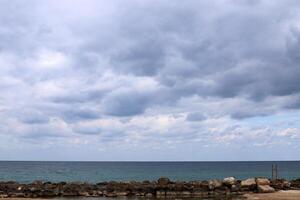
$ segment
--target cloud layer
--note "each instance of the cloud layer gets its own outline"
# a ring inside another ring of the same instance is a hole
[[[0,3],[0,148],[0,159],[98,160],[221,160],[296,159],[300,158],[293,150],[299,148],[300,142],[299,110],[300,106],[300,22],[300,4],[294,1],[227,0],[215,1],[152,1],[148,0],[112,1],[38,1],[32,0],[24,2],[5,0]],[[277,149],[287,145],[292,148],[284,154]],[[256,158],[257,153],[263,150],[266,154]],[[27,152],[27,155],[20,156],[20,152]]]

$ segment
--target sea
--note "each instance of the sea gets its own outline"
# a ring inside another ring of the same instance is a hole
[[[272,171],[272,164],[278,165],[278,174],[279,178],[289,179],[288,180],[300,178],[300,161],[268,161],[222,162],[65,162],[43,161],[0,161],[0,181],[16,181],[22,183],[28,183],[37,180],[56,182],[64,181],[68,182],[79,181],[93,183],[108,181],[131,181],[156,180],[162,176],[167,177],[174,181],[179,180],[184,181],[197,180],[220,179],[233,176],[238,179],[245,179],[251,177],[271,177]]]

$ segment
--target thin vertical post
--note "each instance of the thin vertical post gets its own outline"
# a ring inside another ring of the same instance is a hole
[[[278,178],[278,167],[276,163],[276,181]]]
[[[277,164],[272,164],[272,180],[277,180],[278,178],[278,168]]]
[[[274,180],[274,165],[272,163],[272,180]]]

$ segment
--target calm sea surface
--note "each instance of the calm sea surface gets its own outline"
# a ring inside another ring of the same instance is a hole
[[[216,179],[223,179],[224,177],[233,176],[240,179],[251,177],[257,177],[261,176],[266,177],[271,177],[271,168],[272,164],[278,164],[279,176],[282,178],[291,179],[300,178],[300,161],[259,162],[34,162],[12,161],[0,161],[0,181],[11,180],[26,183],[36,180],[41,180],[57,182],[60,181],[86,181],[92,183],[113,180],[119,181],[136,180],[155,180],[162,176],[166,176],[174,180],[193,180]]]

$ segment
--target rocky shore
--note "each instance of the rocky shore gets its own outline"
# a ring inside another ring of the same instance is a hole
[[[61,182],[55,183],[38,181],[28,184],[23,184],[11,181],[9,182],[0,182],[0,198],[40,198],[63,197],[77,197],[81,196],[86,197],[108,197],[131,196],[145,197],[150,198],[154,197],[159,198],[208,198],[237,196],[252,193],[271,193],[280,190],[300,190],[300,179],[289,181],[282,179],[274,180],[270,180],[266,178],[251,178],[244,180],[237,180],[233,177],[229,177],[222,180],[196,181],[185,182],[183,181],[172,181],[167,178],[163,177],[155,181],[148,181],[138,182],[134,181],[126,182],[117,182],[113,181],[107,182],[101,182],[96,184],[92,184],[80,182]]]

